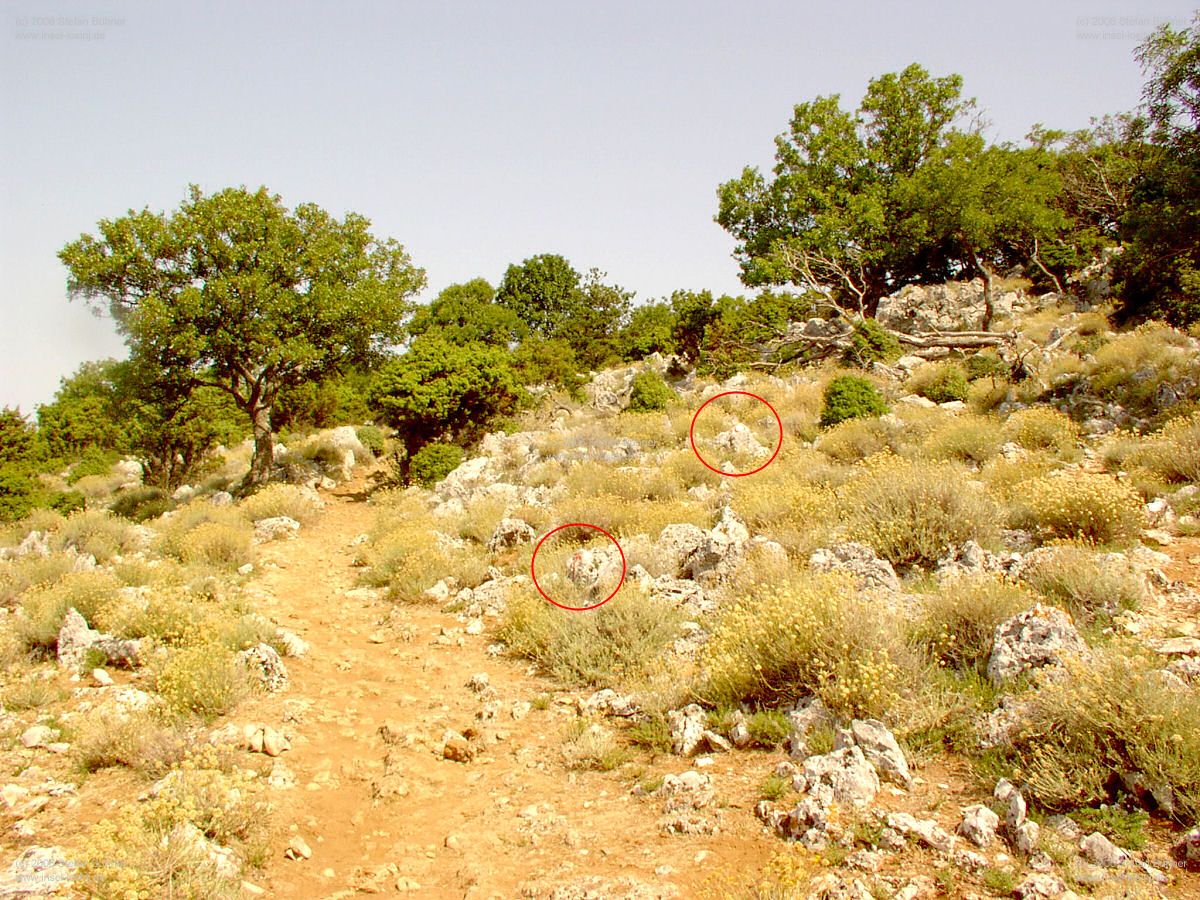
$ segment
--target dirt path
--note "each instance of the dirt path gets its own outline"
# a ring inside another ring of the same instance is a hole
[[[531,885],[541,888],[586,877],[628,878],[693,897],[716,873],[753,873],[779,846],[759,825],[748,802],[724,800],[717,835],[661,835],[661,800],[630,795],[631,773],[567,772],[558,755],[569,707],[554,700],[515,720],[512,705],[554,692],[552,684],[526,674],[521,663],[487,654],[488,635],[466,635],[460,623],[433,607],[395,607],[356,585],[352,540],[370,527],[374,511],[346,488],[328,498],[328,509],[294,541],[266,546],[255,587],[263,611],[310,642],[305,657],[288,661],[292,685],[287,693],[260,701],[239,713],[283,726],[294,748],[280,758],[297,786],[277,792],[280,829],[259,885],[274,897],[339,897],[361,892],[406,890],[425,897],[515,898]],[[715,759],[712,769],[719,805],[723,796],[749,797],[776,760],[765,753]],[[482,752],[467,764],[442,759],[442,733],[477,728]],[[295,832],[312,848],[310,860],[287,860],[283,852]],[[491,686],[480,693],[467,687],[475,673],[486,673]],[[655,770],[685,771],[687,760],[659,760]],[[476,718],[486,706],[493,718]]]

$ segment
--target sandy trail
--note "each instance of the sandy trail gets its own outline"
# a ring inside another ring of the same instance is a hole
[[[528,674],[523,664],[487,654],[488,635],[466,635],[460,622],[432,607],[394,605],[356,587],[352,540],[370,527],[374,513],[349,484],[328,497],[328,509],[294,540],[265,546],[255,586],[263,612],[302,636],[312,648],[305,657],[288,661],[292,684],[285,694],[263,699],[238,713],[283,725],[294,747],[280,758],[297,779],[296,787],[277,792],[279,832],[258,884],[277,897],[341,897],[363,892],[406,890],[427,897],[518,897],[522,886],[556,884],[592,875],[610,879],[629,876],[653,885],[675,885],[682,896],[694,896],[717,872],[751,874],[779,847],[755,819],[748,798],[776,760],[766,753],[718,758],[711,769],[719,788],[742,799],[720,810],[721,826],[716,835],[662,835],[659,830],[660,800],[630,795],[631,773],[568,772],[562,765],[559,748],[569,709],[556,701],[516,721],[512,705],[554,692],[555,685]],[[441,738],[446,728],[480,730],[482,752],[468,764],[443,759]],[[312,848],[311,860],[285,859],[284,850],[295,832]],[[475,673],[487,673],[491,689],[477,694],[466,685]],[[689,762],[675,758],[655,766],[683,772]],[[495,717],[481,722],[476,716],[489,703]]]

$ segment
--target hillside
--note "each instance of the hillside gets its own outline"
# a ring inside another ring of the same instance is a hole
[[[139,492],[137,465],[126,461],[91,482],[89,508],[66,516],[41,510],[4,531],[0,579],[4,619],[2,895],[334,897],[399,892],[432,897],[1027,897],[1200,895],[1200,696],[1200,498],[1199,341],[1160,324],[1117,334],[1101,314],[1015,291],[1000,305],[1028,377],[1010,382],[989,350],[964,356],[939,349],[850,371],[832,361],[715,381],[676,371],[660,358],[595,374],[580,400],[553,393],[429,488],[387,486],[393,470],[347,427],[290,441],[275,474],[292,479],[237,500],[225,490],[249,465],[249,447],[228,451],[224,470],[168,500]],[[935,290],[902,300],[926,319],[945,314]],[[663,373],[670,391],[648,391],[645,372]],[[625,412],[635,389],[649,411]]]

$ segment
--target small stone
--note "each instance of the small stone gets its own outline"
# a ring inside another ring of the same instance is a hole
[[[105,687],[114,685],[114,681],[109,673],[104,668],[94,668],[91,673],[93,680],[97,686]]]
[[[39,724],[29,728],[22,733],[20,740],[22,745],[27,748],[33,748],[45,745],[52,742],[53,738],[57,736],[57,732],[52,728],[48,726]]]
[[[989,808],[980,804],[964,808],[962,821],[958,827],[957,831],[981,848],[987,848],[995,838],[999,823],[999,817]]]
[[[463,763],[469,762],[474,756],[474,750],[468,742],[463,738],[452,738],[445,742],[443,749],[443,758],[452,761]]]
[[[490,684],[490,680],[488,674],[482,672],[472,675],[467,685],[470,690],[476,693],[482,693],[488,690]]]
[[[278,756],[283,752],[290,749],[290,742],[279,732],[269,727],[264,729],[262,743],[262,752],[273,758]]]
[[[1040,835],[1040,827],[1034,821],[1025,821],[1013,831],[1013,844],[1018,851],[1028,856],[1036,852]]]
[[[299,835],[293,835],[284,854],[290,859],[297,860],[307,860],[311,858],[312,854],[312,850],[304,838]]]
[[[1128,859],[1128,853],[1115,845],[1106,837],[1098,832],[1093,832],[1080,841],[1080,848],[1086,860],[1093,864],[1109,868],[1114,868],[1119,866]]]

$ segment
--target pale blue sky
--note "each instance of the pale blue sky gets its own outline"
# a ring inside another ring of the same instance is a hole
[[[369,216],[377,234],[399,239],[429,275],[430,291],[480,275],[496,283],[507,265],[539,252],[562,252],[580,271],[595,266],[646,301],[682,288],[739,291],[732,241],[713,221],[716,187],[749,163],[767,165],[794,103],[834,91],[855,106],[869,78],[918,60],[937,75],[959,72],[987,112],[995,138],[1019,139],[1035,121],[1069,129],[1136,104],[1143,79],[1131,54],[1141,36],[1164,19],[1182,25],[1193,13],[1191,0],[1018,0],[1014,2],[729,2],[514,0],[487,2],[162,2],[4,0],[0,47],[0,403],[32,412],[82,360],[125,354],[109,323],[66,299],[65,274],[55,254],[69,240],[130,208],[173,209],[191,181],[211,190],[234,184],[267,185],[290,205],[305,201]]]

